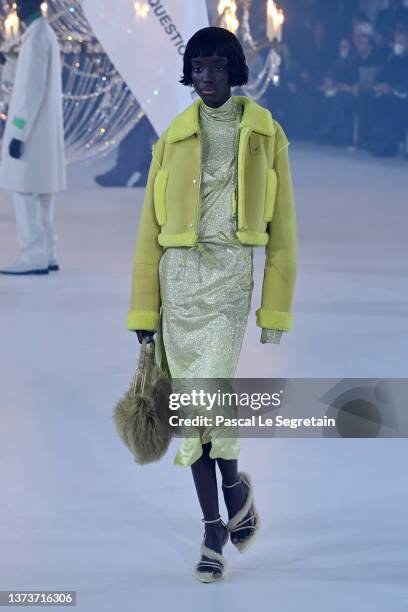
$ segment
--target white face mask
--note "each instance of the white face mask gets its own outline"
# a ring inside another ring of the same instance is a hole
[[[400,43],[395,43],[393,49],[395,54],[398,55],[403,55],[404,51],[405,51],[405,47],[404,45]]]
[[[348,56],[349,52],[346,50],[341,50],[340,53],[340,58],[342,59],[346,59]]]

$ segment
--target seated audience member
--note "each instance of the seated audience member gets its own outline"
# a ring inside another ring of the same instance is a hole
[[[390,0],[388,7],[378,12],[375,25],[376,32],[382,36],[385,40],[390,41],[392,40],[394,31],[398,27],[408,28],[408,9],[404,4],[404,0]]]
[[[356,61],[358,73],[358,79],[352,90],[356,100],[356,108],[358,119],[358,144],[359,148],[368,148],[369,132],[370,127],[369,120],[369,107],[371,100],[371,94],[372,88],[377,79],[377,76],[381,67],[381,61],[376,49],[373,38],[358,31],[353,33],[353,39],[356,51]]]
[[[320,107],[321,125],[318,129],[316,138],[317,142],[343,146],[351,145],[353,141],[354,109],[355,101],[353,94],[353,88],[358,81],[358,70],[356,54],[347,38],[341,38],[339,46],[339,54],[319,89],[322,94]]]
[[[274,41],[266,48],[266,54],[262,53],[262,66],[270,66],[277,57],[273,55],[274,50],[279,56],[279,74],[275,76],[275,79],[271,80],[262,97],[259,101],[262,105],[270,109],[275,119],[280,123],[284,124],[289,138],[293,137],[292,122],[294,99],[295,93],[288,88],[288,84],[292,77],[293,70],[290,50],[288,44]]]
[[[370,132],[369,149],[374,155],[383,156],[395,155],[398,151],[399,143],[405,139],[405,131],[408,127],[408,32],[399,28],[395,33],[393,49],[386,63],[379,74],[377,80],[372,89],[368,109],[368,120]]]
[[[315,135],[316,127],[320,121],[318,108],[319,94],[318,87],[322,82],[333,60],[332,43],[328,36],[326,28],[322,22],[315,22],[311,35],[302,53],[294,58],[291,74],[287,77],[286,86],[288,91],[291,95],[290,100],[291,104],[290,109],[289,131],[293,137],[301,139],[312,139]]]

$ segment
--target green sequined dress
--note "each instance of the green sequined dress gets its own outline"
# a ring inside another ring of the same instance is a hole
[[[162,310],[157,342],[161,344],[172,378],[234,378],[250,308],[253,285],[253,250],[251,246],[241,245],[235,235],[236,222],[233,197],[237,176],[237,148],[238,126],[244,109],[230,97],[221,107],[213,108],[201,103],[199,116],[202,159],[198,232],[198,244],[193,247],[172,247],[165,250],[159,263],[159,273]],[[182,437],[174,461],[177,466],[189,466],[202,455],[202,443],[212,441],[211,457],[238,458],[240,445],[238,436],[222,437],[222,429],[202,426],[195,437]]]

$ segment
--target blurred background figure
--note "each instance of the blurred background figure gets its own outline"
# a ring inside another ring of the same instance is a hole
[[[157,135],[146,115],[144,115],[121,142],[118,148],[116,162],[114,167],[103,174],[95,177],[95,182],[101,186],[106,187],[120,187],[125,186],[138,187],[142,187],[146,186],[147,178],[150,164],[151,148],[154,143],[157,139]],[[137,178],[134,174],[138,174]]]
[[[356,53],[352,47],[351,41],[343,37],[340,41],[338,55],[319,88],[321,95],[320,106],[321,126],[317,131],[316,141],[325,144],[340,146],[351,146],[353,142],[353,114],[355,102],[353,91],[358,79],[358,66]]]
[[[56,237],[53,222],[53,194],[66,188],[65,160],[63,126],[60,49],[55,34],[42,15],[41,0],[17,0],[16,6],[19,19],[26,24],[17,65],[12,95],[8,111],[8,119],[3,140],[2,160],[0,170],[0,187],[13,193],[21,257],[17,262],[0,270],[1,273],[14,275],[43,274],[59,269],[56,250]]]
[[[394,32],[394,42],[387,61],[382,67],[374,84],[367,94],[368,101],[366,109],[366,119],[367,131],[370,136],[368,147],[373,154],[379,156],[391,156],[397,154],[399,144],[403,139],[408,126],[408,32],[400,27]]]
[[[376,19],[375,28],[378,34],[380,34],[386,41],[391,39],[395,30],[397,27],[408,28],[408,7],[405,6],[403,0],[390,0],[387,7],[379,11]]]
[[[369,132],[368,111],[368,107],[370,103],[370,95],[371,89],[375,82],[381,65],[379,53],[377,53],[373,37],[366,33],[357,30],[354,35],[354,44],[356,49],[356,53],[358,73],[358,79],[353,88],[353,92],[356,98],[356,104],[358,123],[358,128],[357,145],[361,148],[368,148],[368,144],[370,136]]]
[[[313,141],[322,144],[364,150],[377,156],[408,155],[408,110],[407,85],[408,71],[406,67],[408,26],[408,8],[403,0],[392,0],[387,3],[377,0],[334,0],[330,3],[317,0],[282,0],[278,4],[284,8],[283,40],[276,43],[281,59],[279,82],[269,87],[262,101],[279,120],[283,122],[290,138]]]

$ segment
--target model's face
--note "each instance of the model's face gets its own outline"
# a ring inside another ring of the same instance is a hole
[[[198,57],[192,58],[192,79],[193,87],[204,103],[211,107],[218,107],[228,100],[231,95],[231,87],[229,83],[229,79],[227,65],[228,61],[225,56],[214,56],[208,57]]]

